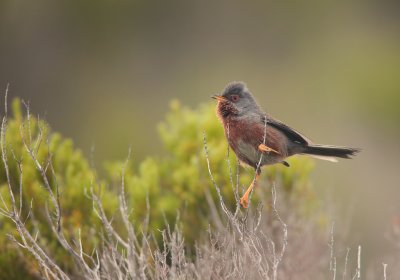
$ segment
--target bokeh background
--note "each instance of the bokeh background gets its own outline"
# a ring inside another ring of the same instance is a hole
[[[355,249],[358,244],[363,244],[363,255],[382,261],[393,246],[386,239],[385,232],[396,223],[400,214],[400,125],[400,6],[398,1],[227,1],[161,1],[111,1],[105,0],[77,1],[16,1],[1,0],[0,5],[0,88],[2,92],[10,82],[10,96],[18,96],[31,103],[31,110],[49,122],[53,129],[74,140],[76,144],[88,157],[95,146],[95,161],[100,169],[105,160],[124,159],[131,145],[135,162],[139,162],[147,155],[163,154],[156,127],[169,109],[171,99],[179,99],[183,104],[195,107],[200,103],[211,102],[209,96],[222,90],[227,82],[243,79],[266,111],[307,135],[315,142],[359,147],[364,150],[353,161],[342,161],[338,164],[318,162],[313,176],[315,186],[322,198],[327,197],[334,202],[336,227],[349,229],[348,245]]]

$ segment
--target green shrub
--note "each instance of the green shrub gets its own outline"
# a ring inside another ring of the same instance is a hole
[[[86,250],[89,251],[98,245],[99,239],[92,229],[99,228],[100,222],[92,210],[92,202],[85,195],[85,188],[89,189],[95,174],[80,151],[74,148],[71,140],[63,138],[60,134],[52,132],[44,121],[31,116],[29,123],[22,114],[20,101],[16,99],[13,103],[13,116],[8,120],[5,146],[6,144],[8,162],[13,189],[18,206],[21,199],[23,204],[23,216],[27,217],[32,202],[32,212],[30,216],[34,222],[27,224],[33,233],[38,230],[47,246],[58,262],[63,264],[66,269],[72,269],[72,262],[55,239],[47,220],[46,209],[48,194],[43,186],[43,180],[34,163],[23,145],[23,138],[27,145],[31,144],[36,147],[38,152],[37,157],[39,162],[44,166],[50,152],[61,197],[60,201],[62,208],[62,221],[65,236],[69,239],[76,238],[79,229],[81,229],[82,239],[87,241],[84,245]],[[0,267],[0,275],[6,279],[17,279],[12,275],[16,273],[15,266],[17,255],[12,250],[10,254],[1,254]],[[5,236],[10,233],[15,233],[14,226],[4,217],[0,215],[0,251],[10,251],[11,241]],[[0,192],[10,208],[10,202],[4,166],[2,161],[0,172]],[[16,262],[25,263],[18,272],[22,275],[31,274],[38,271],[36,264],[27,258]],[[117,200],[115,194],[107,194],[106,204],[108,213],[112,213],[117,206]],[[23,173],[22,181],[23,189],[22,200],[19,196],[19,185],[20,175],[16,159],[21,162]],[[46,174],[53,188],[55,183],[49,168]],[[108,190],[103,187],[101,191],[108,193]],[[99,188],[96,183],[95,188]]]
[[[164,227],[166,220],[173,225],[178,211],[185,238],[190,245],[207,229],[210,210],[205,197],[205,192],[209,192],[216,198],[216,193],[209,177],[204,150],[203,133],[207,136],[207,143],[212,171],[216,181],[220,186],[226,202],[233,210],[235,205],[227,159],[227,145],[222,128],[215,115],[215,104],[204,104],[195,109],[189,109],[174,101],[166,118],[159,126],[159,133],[167,155],[147,157],[136,169],[131,163],[126,167],[125,178],[125,187],[129,203],[133,210],[130,217],[137,227],[149,213],[150,219],[150,229],[154,232]],[[90,252],[101,240],[98,231],[101,227],[99,220],[93,211],[92,201],[85,196],[85,191],[92,187],[101,194],[103,205],[109,218],[113,217],[118,208],[118,193],[121,183],[121,173],[123,162],[105,163],[106,176],[101,182],[80,151],[73,147],[73,142],[50,130],[44,121],[31,117],[29,123],[22,113],[20,103],[18,99],[13,102],[13,117],[8,120],[6,139],[9,166],[17,202],[19,202],[18,190],[19,180],[18,164],[12,155],[21,160],[23,168],[23,213],[27,215],[32,200],[33,206],[32,216],[35,222],[28,226],[34,233],[36,225],[51,255],[68,270],[73,270],[73,264],[54,236],[48,224],[44,208],[49,197],[43,186],[43,181],[34,164],[23,145],[22,139],[35,146],[41,136],[43,140],[38,148],[38,158],[41,163],[45,163],[50,151],[61,195],[62,217],[64,233],[69,240],[75,239],[80,228],[85,252]],[[319,206],[308,178],[313,168],[313,162],[306,158],[289,158],[290,168],[280,165],[264,168],[259,188],[268,189],[264,194],[270,195],[269,188],[274,181],[290,196],[292,195],[302,202],[299,208],[305,215]],[[0,220],[0,274],[8,279],[17,279],[10,268],[17,262],[25,264],[20,271],[21,279],[26,279],[26,275],[36,277],[32,272],[37,268],[35,262],[16,253],[6,254],[1,253],[9,250],[11,245],[6,235],[15,231],[9,221],[1,215]],[[254,176],[254,171],[250,169],[240,169],[240,189],[247,188]],[[9,200],[5,171],[3,167],[0,171],[0,191],[7,202]],[[237,164],[235,156],[231,151],[229,158],[234,180]],[[54,188],[55,181],[49,170],[48,175]],[[150,203],[150,213],[145,205],[147,196]],[[120,221],[115,219],[112,224],[117,228]],[[253,202],[258,200],[256,190]]]

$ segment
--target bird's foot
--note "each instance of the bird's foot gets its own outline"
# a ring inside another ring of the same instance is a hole
[[[248,203],[249,205],[248,198],[248,194],[246,193],[240,200],[240,204],[243,208],[247,209],[245,208],[248,208]]]
[[[277,154],[281,154],[279,152],[263,144],[260,144],[258,147],[258,149],[262,152],[267,152],[265,153],[273,152]]]

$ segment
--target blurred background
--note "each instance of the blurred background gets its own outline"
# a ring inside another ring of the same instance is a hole
[[[72,139],[85,155],[90,156],[91,147],[95,147],[95,159],[99,168],[105,160],[124,159],[131,145],[135,162],[139,162],[148,155],[163,154],[156,126],[164,118],[172,99],[178,99],[184,104],[195,108],[200,103],[211,102],[210,95],[220,91],[231,80],[243,80],[267,112],[297,129],[318,143],[354,146],[364,149],[353,161],[342,161],[338,164],[317,161],[314,182],[322,198],[327,197],[334,201],[336,228],[349,228],[350,234],[346,245],[355,249],[358,244],[363,244],[363,254],[377,257],[380,264],[393,246],[386,239],[385,232],[393,226],[400,214],[400,143],[400,5],[398,1],[240,1],[236,0],[208,1],[136,1],[110,1],[106,0],[78,1],[16,1],[1,0],[0,5],[0,88],[2,93],[10,82],[10,96],[30,101],[32,112],[46,119],[53,129]]]

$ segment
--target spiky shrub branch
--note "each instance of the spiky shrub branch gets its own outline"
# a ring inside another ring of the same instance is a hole
[[[8,155],[5,142],[7,127],[7,119],[8,111],[7,104],[8,86],[7,88],[5,98],[5,115],[2,120],[1,129],[1,147],[2,159],[4,166],[6,175],[9,194],[11,202],[11,208],[7,206],[7,204],[1,195],[2,206],[0,212],[14,223],[21,241],[18,241],[14,236],[10,235],[10,239],[23,248],[29,251],[38,262],[45,276],[48,277],[63,279],[69,279],[68,277],[60,268],[45,252],[37,242],[38,232],[34,237],[26,227],[26,222],[29,218],[32,209],[29,209],[27,217],[22,217],[22,196],[20,196],[19,207],[17,206],[17,202],[15,198],[8,165]],[[56,211],[57,223],[59,222],[58,217],[60,213],[53,191],[49,187],[47,177],[44,175],[45,179],[45,186],[48,190],[53,202],[56,206]],[[22,182],[23,172],[23,167],[20,161],[15,158],[18,165],[19,175]],[[45,171],[41,165],[36,162],[39,169],[45,175]],[[22,192],[23,184],[19,184],[19,189],[20,195]],[[33,151],[33,147],[26,146],[31,151]],[[40,146],[41,139],[37,140]],[[35,153],[32,152],[31,157],[33,154],[35,160]],[[46,169],[48,168],[48,164],[46,164]],[[59,229],[55,232],[59,233]],[[50,224],[54,227],[53,223]],[[48,216],[50,217],[50,212]]]
[[[54,236],[69,256],[73,259],[76,266],[76,275],[83,279],[124,279],[128,277],[132,279],[151,277],[153,272],[149,269],[151,263],[147,260],[151,252],[149,245],[150,238],[147,233],[148,225],[148,217],[142,224],[142,234],[143,238],[139,240],[133,226],[128,220],[129,210],[126,203],[124,185],[125,167],[122,171],[122,180],[119,201],[121,217],[126,231],[126,238],[121,237],[119,232],[112,226],[112,222],[106,215],[101,199],[91,186],[89,196],[93,203],[93,210],[101,221],[105,233],[102,237],[103,247],[94,249],[90,254],[84,252],[80,232],[75,240],[70,241],[64,235],[64,230],[62,222],[62,208],[60,202],[60,194],[57,179],[52,160],[53,156],[49,148],[46,160],[42,164],[38,158],[39,146],[44,142],[48,145],[47,139],[43,139],[42,127],[39,131],[37,139],[33,142],[30,124],[29,106],[27,109],[27,126],[29,139],[26,138],[21,125],[21,136],[24,147],[33,162],[42,179],[43,187],[47,191],[49,204],[44,205],[48,221],[48,225],[52,230]],[[24,175],[22,161],[17,158],[11,149],[11,152],[18,166],[20,180],[19,187],[20,200],[15,199],[13,183],[10,176],[8,151],[6,141],[8,114],[6,105],[1,127],[1,154],[7,180],[8,192],[11,202],[7,204],[5,198],[0,194],[1,202],[0,213],[14,223],[17,231],[17,236],[10,234],[9,238],[20,247],[27,250],[36,260],[40,268],[42,276],[47,279],[73,279],[56,262],[40,240],[41,236],[37,227],[34,234],[28,229],[28,224],[32,218],[32,208],[29,209],[28,213],[24,218],[22,208],[22,198],[23,188],[22,179]],[[7,89],[5,99],[7,105]]]

